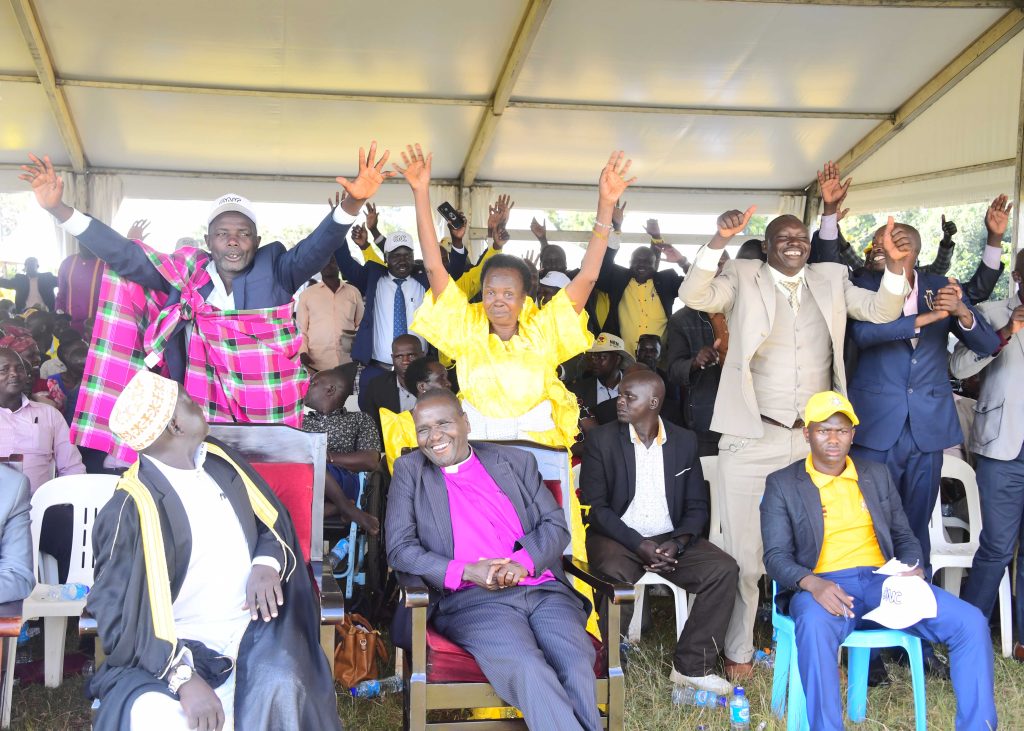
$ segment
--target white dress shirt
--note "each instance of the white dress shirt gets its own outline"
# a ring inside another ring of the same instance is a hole
[[[398,285],[390,273],[383,276],[378,280],[375,298],[373,318],[374,333],[372,358],[383,363],[392,364],[392,345],[394,338],[394,299]],[[407,331],[414,335],[407,327],[411,325],[416,310],[421,306],[426,291],[424,287],[410,276],[405,279],[402,288],[406,303],[406,319]],[[419,338],[424,349],[428,346],[423,338]]]
[[[634,427],[629,424],[629,435],[634,447],[636,466],[636,478],[634,497],[621,519],[626,525],[646,538],[671,532],[674,527],[668,510],[664,469],[663,447],[667,438],[662,420],[659,417],[659,432],[649,448],[639,438]]]

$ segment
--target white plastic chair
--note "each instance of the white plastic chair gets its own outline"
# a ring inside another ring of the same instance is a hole
[[[964,568],[969,570],[978,549],[982,523],[978,485],[974,471],[966,462],[954,456],[944,454],[941,474],[943,478],[955,479],[963,484],[967,502],[969,539],[962,543],[951,543],[945,529],[945,521],[941,511],[941,496],[937,499],[929,525],[931,548],[930,559],[934,575],[943,570],[942,588],[955,596],[959,596]],[[998,596],[1000,619],[1001,649],[1004,657],[1010,657],[1012,649],[1012,620],[1009,570],[1007,568],[999,585]]]
[[[717,463],[718,459],[717,455],[700,457],[702,470],[705,481],[709,483],[710,507],[709,542],[719,548],[723,547],[724,543],[721,519],[719,513],[719,497],[717,493],[718,488],[717,483]]]
[[[657,585],[666,586],[672,594],[675,604],[676,638],[680,636],[688,616],[693,597],[689,597],[686,591],[655,573],[647,572],[634,585],[636,593],[633,614],[627,632],[628,640],[632,643],[639,642],[641,635],[641,629],[646,587]],[[716,494],[717,456],[705,456],[700,458],[703,475],[710,486],[710,512],[709,541],[720,549],[723,542],[721,523],[718,511],[718,500]]]
[[[44,678],[46,687],[59,687],[62,681],[67,618],[80,616],[85,605],[85,600],[66,601],[49,599],[47,595],[58,583],[56,563],[51,557],[43,557],[39,555],[40,533],[44,512],[51,506],[70,504],[74,506],[72,553],[67,583],[79,583],[92,587],[94,567],[91,533],[97,512],[112,498],[119,477],[109,475],[88,475],[84,474],[54,478],[43,485],[32,495],[31,518],[33,553],[37,585],[23,605],[23,620],[42,618],[44,623]],[[7,662],[13,663],[13,652]]]

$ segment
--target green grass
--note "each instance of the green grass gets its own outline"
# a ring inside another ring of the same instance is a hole
[[[670,701],[671,685],[668,679],[674,640],[669,634],[673,622],[671,599],[653,596],[653,627],[631,656],[627,672],[626,731],[692,731],[701,723],[711,731],[725,731],[728,726],[726,711],[674,707]],[[59,689],[47,689],[41,686],[14,687],[12,729],[46,731],[89,729],[89,705],[83,695],[81,677],[67,680]],[[848,728],[866,731],[901,731],[913,729],[913,704],[909,672],[906,668],[889,665],[895,680],[890,687],[869,690],[866,722],[861,725],[848,724]],[[369,700],[354,700],[343,691],[339,695],[339,712],[347,731],[391,731],[402,728],[401,696]],[[1002,729],[1024,730],[1024,665],[997,656],[995,668],[996,698]],[[955,700],[950,683],[930,680],[927,684],[928,728],[932,731],[954,731]],[[771,678],[770,669],[759,669],[752,682],[746,686],[751,705],[752,730],[766,720],[766,731],[781,731],[786,725],[770,714]],[[69,648],[74,645],[69,634]],[[41,644],[36,657],[41,656]]]

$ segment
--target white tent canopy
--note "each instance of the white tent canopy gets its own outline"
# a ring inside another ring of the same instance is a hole
[[[30,151],[49,153],[56,163],[80,172],[117,174],[125,197],[209,199],[231,188],[258,200],[319,202],[337,174],[352,174],[355,150],[373,138],[392,149],[417,140],[434,152],[434,176],[482,222],[490,186],[515,187],[520,206],[590,210],[596,175],[611,148],[627,149],[644,188],[629,196],[634,209],[705,213],[757,202],[763,212],[802,211],[817,169],[830,158],[858,165],[849,204],[857,211],[980,200],[1015,187],[1024,15],[1011,1],[846,0],[734,2],[722,0],[461,0],[360,3],[318,0],[180,1],[159,6],[103,0],[0,0],[0,190],[23,190],[14,169]],[[408,192],[399,184],[381,190],[381,204],[408,203]]]

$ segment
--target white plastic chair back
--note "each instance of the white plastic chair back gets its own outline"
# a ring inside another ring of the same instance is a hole
[[[39,556],[40,534],[44,512],[51,506],[71,504],[74,508],[72,553],[67,583],[80,583],[91,586],[93,582],[94,564],[91,535],[92,528],[98,511],[112,498],[119,477],[110,475],[92,475],[84,474],[58,477],[42,485],[33,495],[31,501],[31,523],[33,546],[33,558],[38,580],[42,583],[57,583],[56,576],[40,577]]]
[[[723,534],[719,509],[720,499],[718,492],[717,455],[700,457],[704,479],[709,483],[710,507],[709,542],[720,548],[723,546]]]
[[[945,530],[942,512],[941,496],[936,500],[929,526],[932,554],[952,554],[973,556],[978,548],[982,522],[978,485],[974,470],[962,459],[949,455],[943,455],[941,477],[959,480],[964,486],[968,510],[969,540],[963,543],[951,543]]]

